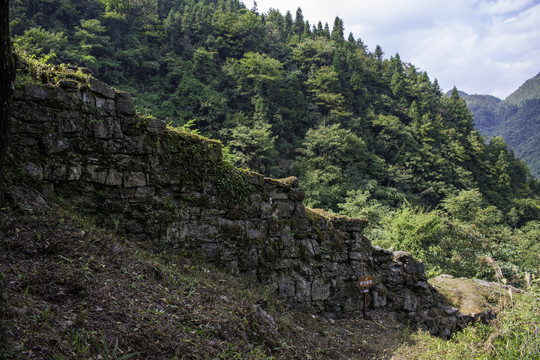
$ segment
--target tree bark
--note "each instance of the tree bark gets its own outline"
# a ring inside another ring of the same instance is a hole
[[[4,202],[4,190],[6,182],[5,179],[4,168],[7,151],[7,144],[9,135],[10,107],[13,91],[13,82],[15,78],[15,64],[11,46],[9,28],[9,0],[0,0],[0,112],[0,210]],[[3,279],[3,275],[0,271],[0,320],[4,320],[6,312],[6,299],[3,294],[5,293]],[[6,349],[7,341],[6,332],[3,326],[4,321],[0,322],[0,348]]]
[[[15,60],[12,51],[9,28],[9,0],[0,0],[0,111],[1,109],[0,118],[0,201],[3,197],[3,193],[5,182],[4,166],[5,164],[10,127],[10,108],[13,92],[13,84],[15,77]]]

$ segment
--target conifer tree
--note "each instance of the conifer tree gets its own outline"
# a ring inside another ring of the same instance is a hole
[[[318,21],[317,25],[317,29],[316,34],[318,36],[322,36],[324,35],[324,31],[323,26],[321,21]]]
[[[310,37],[311,37],[312,33],[310,23],[309,25],[309,21],[306,21],[304,25],[304,28],[302,36],[303,39]]]
[[[332,40],[339,42],[345,41],[344,40],[344,28],[343,21],[338,17],[336,17],[334,23],[334,24],[331,35]]]
[[[384,55],[384,53],[382,49],[379,45],[376,45],[376,48],[373,55],[374,55],[374,58],[379,61],[382,61],[382,59]]]
[[[331,36],[328,23],[325,23],[323,32],[323,36],[324,36],[329,39],[330,39]]]
[[[297,35],[302,35],[304,31],[304,19],[301,8],[299,6],[296,11],[295,18],[293,26],[293,32]]]
[[[287,11],[284,18],[284,27],[283,29],[286,36],[290,35],[293,29],[293,20],[290,11]]]

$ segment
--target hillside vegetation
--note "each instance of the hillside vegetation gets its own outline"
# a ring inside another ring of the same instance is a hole
[[[510,151],[502,137],[493,137],[487,142],[474,127],[472,115],[456,90],[449,97],[443,96],[437,82],[396,54],[386,58],[379,45],[372,51],[359,39],[343,33],[343,21],[337,17],[332,26],[307,23],[299,8],[294,15],[273,10],[263,15],[235,0],[196,1],[190,0],[73,0],[27,1],[13,0],[11,4],[11,30],[21,58],[39,58],[43,61],[89,67],[97,77],[133,93],[139,110],[208,136],[219,139],[226,145],[227,159],[233,163],[275,177],[297,175],[307,194],[305,204],[371,220],[367,235],[377,245],[410,251],[425,262],[427,270],[432,277],[441,273],[489,279],[503,278],[517,285],[525,283],[527,275],[539,276],[540,184],[531,177],[528,167]]]
[[[495,97],[487,95],[469,95],[465,93],[461,94],[466,101],[469,108],[474,116],[474,122],[482,134],[489,137],[502,136],[508,145],[515,153],[517,157],[525,161],[531,170],[531,174],[538,179],[540,174],[540,73],[534,77],[528,80],[518,89],[503,101]]]

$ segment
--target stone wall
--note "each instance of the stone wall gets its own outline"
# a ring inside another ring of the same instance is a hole
[[[254,276],[295,306],[336,316],[357,315],[363,306],[363,297],[357,285],[358,276],[373,275],[377,281],[368,296],[368,307],[371,313],[413,321],[435,334],[446,336],[461,325],[462,319],[455,309],[444,305],[442,297],[427,283],[422,263],[415,260],[407,253],[387,251],[373,246],[361,233],[367,222],[304,208],[304,194],[295,178],[277,180],[266,178],[259,174],[234,168],[222,160],[221,146],[219,142],[169,128],[162,121],[136,115],[131,96],[89,77],[84,82],[68,79],[60,80],[57,86],[36,84],[19,85],[15,93],[9,161],[13,180],[24,178],[48,198],[60,197],[80,210],[97,216],[103,223],[124,233],[135,241],[146,241],[170,248],[180,248],[194,251],[231,272]]]

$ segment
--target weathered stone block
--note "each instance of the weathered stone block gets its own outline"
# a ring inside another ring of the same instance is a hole
[[[287,200],[288,198],[288,194],[282,191],[279,191],[282,189],[278,189],[273,191],[272,190],[269,194],[268,192],[268,197],[269,197],[271,202],[273,202],[277,200]]]
[[[260,205],[262,198],[260,193],[253,193],[248,196],[249,202],[252,206],[256,207],[260,206]]]
[[[391,267],[389,272],[387,274],[387,283],[391,286],[395,286],[400,285],[405,283],[405,280],[403,275],[402,268],[398,267]]]
[[[122,184],[122,174],[120,171],[111,168],[108,171],[107,177],[105,183],[106,185],[115,186],[121,186]]]
[[[293,202],[286,200],[284,201],[277,201],[275,205],[275,208],[272,214],[273,217],[278,218],[290,218],[294,209],[294,202]]]
[[[116,111],[121,114],[130,115],[134,115],[136,112],[131,95],[130,93],[124,92],[117,92],[116,95]]]
[[[276,270],[280,270],[289,269],[293,268],[295,264],[293,260],[291,259],[285,258],[281,258],[281,259],[272,263],[272,269]]]
[[[86,171],[88,176],[88,180],[92,182],[100,183],[101,184],[105,184],[107,176],[107,169],[100,167],[96,165],[87,165],[86,167]]]
[[[54,185],[51,183],[45,182],[41,184],[41,191],[47,198],[51,198],[55,196],[55,194]]]
[[[48,180],[64,180],[66,177],[67,169],[66,165],[62,164],[49,164],[44,167],[44,178]]]
[[[308,281],[303,278],[300,278],[296,280],[295,285],[295,296],[298,302],[302,303],[311,301],[311,285]]]
[[[91,124],[93,130],[94,136],[97,139],[106,139],[110,138],[109,129],[107,125],[104,121],[93,121]]]
[[[50,98],[44,101],[44,105],[54,109],[66,109],[71,108],[71,99],[70,95],[64,90],[58,87],[50,85],[50,89],[46,89],[50,92]]]
[[[58,121],[59,127],[59,131],[65,133],[69,133],[80,132],[85,129],[85,120],[80,112],[70,111],[64,111],[60,116]]]
[[[83,92],[81,97],[82,103],[82,108],[83,112],[91,114],[97,114],[96,100],[96,96],[92,93],[87,92]]]
[[[124,173],[124,179],[123,186],[128,188],[131,187],[136,187],[145,186],[147,185],[146,176],[144,173],[140,172],[128,172]]]
[[[43,179],[43,169],[41,165],[33,163],[29,163],[24,166],[25,173],[34,179],[39,181]]]
[[[46,90],[44,86],[40,85],[30,84],[25,87],[24,97],[29,100],[40,101],[47,100],[52,98],[52,96],[49,91]]]
[[[201,252],[204,257],[209,260],[215,260],[219,258],[219,247],[217,243],[202,243],[201,246]]]
[[[104,99],[99,97],[97,98],[96,99],[96,105],[98,113],[101,116],[114,116],[115,114],[116,109],[114,101],[109,99]]]
[[[361,260],[365,259],[365,253],[363,252],[350,252],[349,254],[349,258],[352,260]]]
[[[64,89],[69,92],[73,92],[77,91],[79,87],[79,83],[77,81],[68,79],[63,79],[58,82],[58,86]]]
[[[251,239],[262,240],[267,237],[268,233],[267,225],[266,222],[260,221],[254,220],[256,221],[247,221],[246,224],[246,236]]]
[[[304,239],[299,242],[300,246],[301,256],[306,257],[310,257],[315,256],[316,253],[314,247],[314,242],[313,240],[308,238],[309,239]],[[318,246],[316,248],[320,250]]]
[[[262,215],[265,218],[271,218],[272,216],[272,211],[271,213],[272,205],[269,201],[263,201],[260,203],[260,207]]]
[[[65,105],[71,109],[76,110],[80,110],[82,105],[82,97],[81,92],[68,92],[67,94],[69,99],[69,103]]]
[[[152,118],[150,118],[145,120],[146,122],[146,127],[148,132],[155,135],[162,134],[164,133],[166,127],[166,123],[164,121]]]
[[[25,99],[26,89],[27,88],[15,87],[13,94],[13,98],[16,100],[20,100]]]
[[[120,195],[121,199],[130,199],[135,197],[136,191],[138,189],[134,188],[123,188],[121,189],[120,190]]]
[[[290,277],[283,275],[278,279],[277,283],[278,287],[278,292],[281,296],[288,297],[294,296],[295,290],[295,283]]]
[[[298,246],[296,246],[292,244],[286,246],[285,247],[283,251],[283,256],[287,257],[288,258],[295,259],[301,257],[301,252]]]
[[[330,295],[330,286],[326,281],[325,279],[316,278],[313,282],[312,285],[312,300],[315,301],[319,301],[328,299]]]
[[[247,258],[248,260],[248,268],[251,269],[257,269],[259,262],[259,257],[257,249],[253,248],[249,251],[249,254]]]
[[[418,306],[418,300],[415,295],[410,294],[406,294],[404,299],[403,306],[403,310],[410,312],[415,312]]]
[[[375,288],[375,289],[371,291],[372,301],[372,306],[375,308],[385,307],[387,304],[386,289],[382,288]]]
[[[70,144],[68,139],[59,134],[50,133],[45,135],[40,139],[44,147],[49,154],[59,153],[66,150],[70,148]]]
[[[114,99],[116,96],[116,91],[110,86],[96,79],[91,77],[92,78],[88,78],[87,82],[90,88],[90,90],[105,97],[110,99]]]
[[[185,233],[186,237],[192,239],[190,240],[195,240],[205,242],[213,242],[217,239],[220,232],[217,227],[213,224],[196,222],[193,222],[186,224]]]
[[[76,165],[78,166],[73,166],[68,169],[67,179],[71,181],[79,180],[82,174],[82,166],[80,165]]]
[[[302,189],[296,188],[292,188],[289,193],[288,198],[293,201],[303,201],[305,198],[305,191]]]

